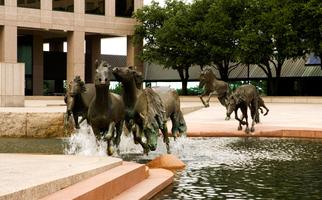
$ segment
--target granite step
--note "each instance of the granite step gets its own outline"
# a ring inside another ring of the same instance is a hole
[[[119,195],[112,199],[115,200],[138,200],[149,199],[151,198],[168,186],[173,182],[173,178],[174,176],[173,172],[172,172],[168,170],[159,168],[160,169],[150,169],[148,178],[139,183],[134,186],[123,192]]]
[[[123,164],[121,165],[94,176],[75,184],[52,194],[41,199],[44,200],[62,200],[60,199],[69,200],[67,199],[88,200],[111,199],[139,183],[148,178],[149,174],[149,169],[145,165],[136,163],[128,162],[123,162]]]
[[[118,158],[108,157],[95,157],[66,155],[45,155],[23,154],[5,154],[0,153],[0,200],[8,200],[6,199],[15,200],[32,200],[41,198],[82,181],[94,176],[100,174],[123,164],[122,160]]]

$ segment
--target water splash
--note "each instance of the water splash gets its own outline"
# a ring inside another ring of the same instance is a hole
[[[80,127],[80,129],[76,130],[75,131],[71,136],[71,137],[67,139],[67,144],[64,150],[64,153],[70,155],[76,155],[95,156],[107,156],[106,149],[107,149],[107,145],[105,141],[96,141],[96,138],[93,132],[91,127],[88,125],[83,123]]]

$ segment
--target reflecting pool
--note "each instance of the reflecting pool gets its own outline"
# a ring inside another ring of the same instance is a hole
[[[218,199],[322,199],[322,140],[257,138],[200,138],[198,139],[188,139],[184,141],[184,145],[181,152],[175,152],[187,165],[185,170],[176,172],[175,176],[175,180],[173,184],[153,199]]]
[[[269,199],[322,199],[322,140],[275,138],[180,138],[175,141],[171,141],[171,152],[187,164],[183,171],[176,171],[174,183],[152,199],[165,199]],[[22,139],[0,138],[0,152],[21,153],[46,153],[57,154],[106,155],[104,143],[98,148],[94,137],[87,133],[76,135],[67,139]],[[161,143],[155,152],[151,152],[148,156],[142,155],[141,147],[133,144],[133,138],[122,137],[120,149],[120,155],[115,155],[127,160],[145,163],[166,152],[165,145]]]

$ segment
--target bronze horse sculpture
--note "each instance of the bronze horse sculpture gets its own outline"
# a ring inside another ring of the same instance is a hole
[[[143,78],[141,73],[135,70],[131,67],[123,67],[121,68],[114,68],[113,72],[115,79],[123,84],[123,99],[126,108],[125,121],[126,127],[133,132],[135,142],[140,143],[146,153],[150,150],[155,150],[159,129],[160,129],[163,135],[163,139],[167,146],[167,151],[170,152],[169,145],[168,132],[166,122],[169,117],[172,122],[172,136],[183,135],[186,131],[186,126],[180,107],[180,100],[178,94],[173,90],[159,88],[149,89],[151,88],[142,89]],[[141,139],[142,132],[148,140],[146,145]]]
[[[242,125],[246,125],[245,132],[247,133],[256,131],[255,130],[254,125],[259,122],[258,103],[259,99],[258,101],[259,96],[255,86],[248,84],[250,85],[244,85],[240,86],[229,96],[227,110],[227,117],[229,117],[233,111],[234,113],[235,111],[235,119],[239,121],[239,123],[238,130],[242,130]],[[249,131],[248,116],[247,111],[248,107],[250,109],[252,121],[251,129]],[[238,112],[237,114],[238,109],[240,109],[242,113],[242,117],[240,119],[238,116]],[[245,118],[245,121],[242,120]]]
[[[120,142],[120,137],[122,133],[124,118],[124,106],[122,98],[118,95],[110,92],[109,88],[111,75],[109,65],[103,60],[99,65],[96,70],[95,81],[95,95],[92,100],[89,106],[88,111],[88,120],[90,124],[97,139],[102,138],[107,141],[108,148],[107,150],[108,156],[113,154],[112,144],[112,140],[115,145],[118,146]],[[116,135],[114,134],[116,130]]]
[[[95,94],[95,88],[94,84],[86,84],[81,80],[80,76],[76,76],[69,84],[64,99],[67,108],[66,113],[67,118],[66,120],[68,123],[70,115],[71,116],[73,116],[74,121],[76,129],[80,129],[79,124],[85,120],[86,119],[87,121],[87,114],[89,105],[91,101]],[[82,117],[80,123],[78,119],[78,117]]]
[[[203,93],[199,96],[202,102],[205,107],[209,107],[209,102],[211,97],[216,94],[220,103],[227,108],[227,103],[228,97],[230,93],[230,89],[228,83],[225,82],[217,79],[215,75],[209,66],[207,66],[201,71],[200,75],[200,79],[199,88],[203,88]],[[207,95],[208,97],[206,101],[204,101],[203,97]],[[227,121],[230,118],[226,118]]]
[[[261,113],[265,116],[268,114],[269,110],[266,106],[263,99],[259,96],[258,101],[258,107]],[[263,108],[266,110],[265,114],[262,108]]]

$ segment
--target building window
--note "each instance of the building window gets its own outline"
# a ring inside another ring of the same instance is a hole
[[[105,0],[85,0],[85,12],[86,14],[90,14],[105,15]]]
[[[4,5],[4,0],[0,0],[0,5]]]
[[[40,9],[40,0],[18,0],[17,2],[17,6],[20,7],[31,8]]]
[[[52,9],[55,11],[61,11],[70,12],[74,12],[74,0],[53,0],[52,3]]]
[[[131,17],[133,13],[134,9],[134,0],[116,0],[115,5],[116,3],[115,12],[116,16],[119,17]]]

